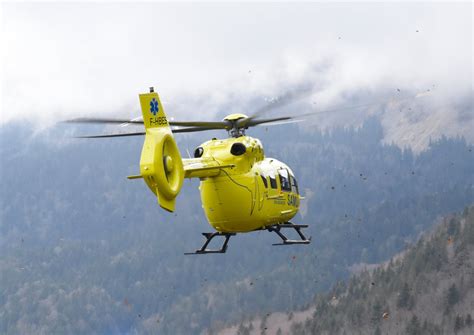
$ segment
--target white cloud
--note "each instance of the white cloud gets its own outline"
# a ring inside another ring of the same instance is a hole
[[[34,118],[41,121],[88,115],[103,115],[136,116],[138,107],[137,94],[146,90],[151,85],[155,86],[175,116],[189,119],[211,117],[230,96],[241,96],[244,102],[249,96],[270,95],[307,80],[317,83],[318,90],[313,97],[321,108],[344,103],[349,95],[359,92],[370,100],[371,93],[376,98],[397,87],[415,91],[436,87],[436,95],[447,106],[459,96],[472,95],[472,3],[362,3],[339,4],[323,3],[290,4],[212,3],[204,4],[172,3],[67,3],[2,3],[2,112],[0,124],[16,118]],[[183,104],[193,102],[189,109]]]

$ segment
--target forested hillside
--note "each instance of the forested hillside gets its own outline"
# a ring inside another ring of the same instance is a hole
[[[257,313],[292,310],[310,302],[316,293],[324,291],[349,275],[353,264],[381,262],[401,251],[424,231],[441,215],[460,210],[474,201],[474,155],[472,147],[460,138],[444,138],[433,140],[428,150],[416,155],[407,149],[382,144],[382,128],[378,119],[370,118],[359,128],[334,129],[325,133],[315,130],[308,134],[293,126],[263,128],[250,133],[263,141],[267,156],[283,160],[293,168],[306,199],[302,216],[295,217],[295,222],[309,224],[309,234],[313,239],[310,246],[272,247],[277,238],[266,232],[240,235],[232,239],[226,255],[184,256],[184,252],[195,250],[202,242],[201,232],[211,231],[201,209],[197,180],[187,181],[178,199],[176,214],[165,213],[156,205],[156,200],[142,182],[125,180],[127,175],[137,173],[142,138],[84,141],[68,139],[69,128],[55,128],[32,135],[29,126],[11,124],[0,129],[1,179],[0,200],[0,333],[10,334],[25,333],[45,334],[56,333],[94,334],[129,333],[192,334],[222,329],[223,324],[240,321]],[[226,134],[212,133],[178,137],[183,155],[208,138]]]
[[[371,270],[366,270],[346,282],[341,282],[333,287],[330,293],[316,296],[314,316],[305,322],[292,324],[291,334],[406,334],[410,335],[427,334],[472,334],[474,330],[473,316],[474,292],[474,206],[465,209],[462,215],[448,217],[437,227],[435,231],[420,238],[417,243],[401,255],[394,258],[388,262]]]
[[[311,334],[406,334],[410,335],[437,334],[471,334],[474,330],[473,315],[474,289],[474,206],[464,208],[462,215],[448,215],[430,232],[425,233],[418,241],[398,255],[379,265],[366,265],[348,280],[338,282],[326,293],[316,295],[313,302],[305,309],[292,311],[285,314],[277,313],[255,315],[253,319],[222,329],[219,334],[251,335],[258,334],[292,334],[296,335]]]

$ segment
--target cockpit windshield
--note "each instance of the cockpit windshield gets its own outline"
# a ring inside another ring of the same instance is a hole
[[[279,169],[278,172],[280,178],[280,182],[282,191],[291,191],[291,186],[289,176],[290,176],[287,170],[285,169]]]
[[[299,192],[297,182],[295,177],[291,175],[290,174],[291,189],[293,193],[299,194]]]

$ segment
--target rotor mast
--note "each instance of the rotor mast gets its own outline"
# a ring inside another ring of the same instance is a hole
[[[230,125],[231,126],[227,129],[229,136],[230,137],[237,138],[243,136],[245,136],[245,129],[247,129],[247,127],[242,125],[242,123],[238,121],[248,119],[248,116],[244,114],[238,113],[234,113],[236,114],[231,114],[227,116],[223,119],[223,121],[227,121]]]

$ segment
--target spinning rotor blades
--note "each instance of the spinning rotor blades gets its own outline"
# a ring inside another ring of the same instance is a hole
[[[413,97],[403,97],[393,100],[389,100],[385,99],[367,104],[355,106],[349,106],[319,111],[314,111],[297,115],[289,116],[283,116],[272,118],[260,118],[261,115],[276,109],[281,108],[306,97],[313,93],[313,87],[309,85],[288,92],[274,99],[267,104],[257,109],[257,111],[248,117],[242,117],[234,120],[212,121],[167,121],[172,128],[172,133],[180,133],[195,132],[222,129],[229,131],[237,129],[246,129],[264,124],[269,125],[278,125],[303,121],[307,117],[316,116],[320,114],[331,113],[360,108],[366,108],[386,103],[390,101],[401,101],[416,98],[423,95],[419,94]],[[143,120],[136,119],[130,120],[126,119],[104,118],[77,118],[63,122],[68,123],[103,124],[117,124],[124,125],[135,124],[140,125],[144,124]],[[145,131],[137,132],[83,136],[79,136],[76,138],[104,138],[134,136],[140,136],[145,134]]]
[[[269,111],[286,106],[296,100],[308,95],[311,91],[311,87],[304,87],[295,91],[288,92],[260,108],[251,116],[232,121],[228,120],[218,121],[168,121],[169,125],[179,127],[172,129],[172,133],[177,133],[194,132],[221,129],[230,130],[234,128],[247,129],[247,128],[263,124],[283,124],[282,121],[287,121],[295,118],[287,116],[273,118],[259,119],[259,116]],[[64,121],[66,123],[99,124],[117,124],[121,125],[138,124],[136,125],[144,124],[143,120],[133,119],[134,120],[110,118],[78,118]],[[84,136],[77,136],[77,138],[104,138],[134,136],[142,136],[146,132],[132,132],[128,133],[107,134]]]
[[[147,133],[143,132],[135,132],[131,133],[127,133],[109,134],[98,135],[80,136],[75,136],[75,138],[87,138],[91,139],[96,138],[105,138],[118,137],[137,136],[145,135]]]
[[[130,133],[123,133],[109,134],[81,136],[77,136],[74,138],[103,138],[120,137],[137,136],[141,136],[146,134],[146,132],[134,132]],[[214,128],[194,127],[190,127],[188,128],[182,128],[172,129],[173,134],[174,133],[181,133],[192,132],[205,131],[218,129],[219,128]]]
[[[214,129],[227,129],[232,125],[227,121],[213,121],[209,122],[203,121],[168,121],[169,125],[171,126],[190,127],[194,127],[198,128],[203,127],[208,128],[205,130]],[[73,123],[106,124],[141,124],[145,123],[141,120],[134,120],[106,118],[78,118],[64,121],[66,123]]]
[[[172,128],[172,133],[178,133],[195,132],[212,130],[223,129],[229,129],[233,127],[229,121],[206,122],[196,121],[183,121],[185,122],[168,121],[169,125],[177,127],[178,128]],[[142,120],[111,119],[105,118],[75,118],[77,119],[68,120],[63,122],[70,123],[102,124],[145,124]],[[145,135],[145,132],[133,132],[129,133],[106,134],[85,136],[78,136],[75,138],[108,138],[115,137],[138,136]]]

